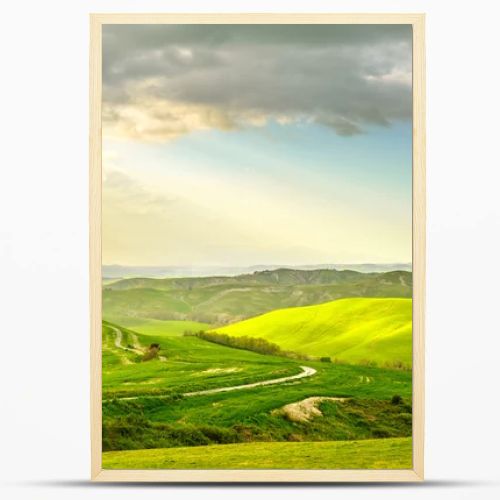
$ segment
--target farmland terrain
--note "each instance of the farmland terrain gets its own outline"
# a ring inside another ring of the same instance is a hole
[[[401,271],[367,274],[348,271],[299,271],[283,269],[233,277],[151,279],[147,278],[121,280],[103,285],[103,463],[105,468],[411,468],[412,391],[411,358],[411,274]]]
[[[319,305],[281,309],[266,314],[217,329],[217,332],[237,337],[246,336],[261,338],[277,344],[282,349],[313,356],[329,356],[339,361],[355,363],[370,363],[391,366],[400,366],[411,367],[412,348],[411,343],[411,313],[412,299],[361,298],[359,299],[342,299]]]
[[[245,275],[226,277],[222,276],[191,278],[133,278],[107,283],[103,286],[103,310],[105,319],[117,322],[125,326],[134,326],[137,318],[145,318],[163,320],[188,320],[216,324],[229,323],[281,308],[319,304],[346,297],[412,297],[412,274],[405,271],[395,271],[384,273],[362,273],[354,271],[277,269],[272,271],[263,271]]]

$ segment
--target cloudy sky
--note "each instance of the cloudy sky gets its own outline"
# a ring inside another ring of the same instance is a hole
[[[103,27],[103,263],[129,265],[228,265],[411,262],[411,26],[388,25],[108,25]]]

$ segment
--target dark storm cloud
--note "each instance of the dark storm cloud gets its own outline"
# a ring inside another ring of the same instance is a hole
[[[411,27],[407,25],[108,25],[103,28],[103,74],[105,114],[110,126],[136,119],[144,119],[142,127],[128,122],[120,128],[139,138],[143,129],[146,136],[169,137],[188,132],[193,127],[178,115],[188,111],[202,117],[194,121],[194,128],[213,127],[220,123],[229,128],[270,119],[313,121],[332,128],[340,135],[352,135],[361,132],[366,124],[388,125],[395,120],[409,120],[411,116]],[[173,120],[169,124],[164,111],[158,116],[158,107],[170,109]]]

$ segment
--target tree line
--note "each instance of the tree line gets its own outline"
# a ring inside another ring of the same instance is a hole
[[[297,353],[283,350],[276,344],[261,338],[257,338],[245,336],[237,337],[231,336],[214,331],[211,332],[203,331],[194,332],[190,331],[185,331],[183,336],[195,336],[207,341],[218,344],[234,348],[252,351],[262,354],[286,357],[296,359],[310,360],[310,356],[301,355]]]

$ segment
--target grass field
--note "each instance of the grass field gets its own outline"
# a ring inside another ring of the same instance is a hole
[[[411,274],[400,272],[366,275],[350,272],[278,270],[231,278],[139,279],[121,280],[105,286],[103,311],[103,422],[102,427],[104,467],[112,468],[406,468],[411,466],[412,396],[412,371],[393,368],[408,363],[411,357],[411,298],[362,298],[358,296],[394,292],[395,296],[404,297],[411,293]],[[260,353],[219,344],[187,333],[215,331],[237,336],[264,338],[288,350],[310,355],[304,359]],[[311,306],[280,309],[242,321],[233,321],[278,307],[323,302],[346,295],[357,296]],[[304,372],[305,365],[310,376],[274,384],[237,388],[242,386],[294,376]],[[144,355],[152,344],[159,344],[160,350],[154,359],[144,362]],[[326,355],[335,362],[318,361]],[[236,387],[231,391],[202,393]]]
[[[371,367],[295,360],[228,348],[194,337],[176,335],[146,335],[105,322],[103,329],[103,444],[105,450],[116,450],[205,445],[254,441],[315,441],[365,439],[380,437],[402,437],[411,435],[411,372]],[[249,388],[237,391],[186,397],[183,393],[243,384],[297,374],[304,363],[316,370],[314,376],[283,384]],[[280,412],[284,406],[311,397],[333,397],[348,398],[345,402],[325,401],[318,405],[322,416],[302,422],[293,421]],[[154,341],[160,343],[165,361],[158,359],[144,363],[135,349]],[[398,394],[404,399],[401,404],[393,405],[390,398]],[[121,347],[117,347],[117,328],[121,333]]]
[[[187,320],[221,324],[236,321],[281,308],[319,304],[345,297],[411,297],[412,285],[412,274],[404,271],[396,271],[384,273],[360,273],[352,271],[319,270],[308,271],[282,269],[232,277],[182,278],[155,279],[151,278],[131,278],[105,284],[103,291],[103,310],[105,319],[126,326],[133,327],[137,318],[143,318],[165,320]]]
[[[343,299],[314,306],[281,309],[253,318],[217,329],[218,332],[232,336],[245,336],[259,338],[275,343],[283,349],[317,357],[326,356],[350,363],[371,362],[380,365],[403,365],[411,368],[412,352],[412,300],[399,298],[358,298],[354,299]]]
[[[121,396],[176,395],[180,393],[248,383],[266,379],[292,375],[300,372],[299,366],[293,362],[286,362],[281,358],[265,356],[250,352],[216,345],[194,337],[179,337],[177,323],[172,334],[142,334],[107,322],[103,326],[103,399]],[[160,352],[164,360],[156,359],[146,363],[141,362],[141,355],[134,350],[134,345],[143,350],[152,343],[158,343],[162,347]],[[116,332],[117,327],[122,335],[121,348],[116,346]]]
[[[251,443],[182,448],[107,452],[103,453],[103,468],[109,469],[278,469],[408,469],[412,467],[411,452],[411,438],[356,441],[339,441],[291,443]]]
[[[192,321],[170,320],[144,319],[140,318],[127,318],[119,324],[123,326],[128,327],[140,334],[154,336],[181,336],[187,331],[194,331],[192,332],[204,331],[211,328],[211,324]]]

